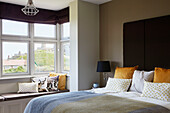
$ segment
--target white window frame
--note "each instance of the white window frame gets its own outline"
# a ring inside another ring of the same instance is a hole
[[[61,72],[66,73],[70,74],[69,73],[69,71],[65,71],[64,68],[64,64],[63,59],[65,58],[61,58],[62,56],[62,45],[65,43],[70,43],[70,37],[65,37],[63,40],[62,36],[63,38],[63,25],[60,25],[60,29],[61,31],[60,32],[61,34],[59,42],[60,42],[60,68]]]
[[[64,49],[63,46],[65,44],[70,44],[70,42],[68,41],[63,41],[65,42],[61,42],[61,53],[60,51],[61,57],[61,71],[66,73],[70,72],[65,70],[64,69],[64,57],[62,57],[64,53],[63,50]]]
[[[2,61],[1,66],[2,67],[1,70],[2,70],[1,73],[2,76],[11,76],[22,75],[26,75],[30,74],[30,70],[29,67],[30,63],[29,60],[30,62],[29,58],[30,60],[30,55],[29,50],[30,52],[29,43],[28,41],[20,41],[20,42],[15,40],[16,41],[10,40],[6,40],[2,39],[1,41],[1,43],[2,41],[1,45],[4,45],[2,44],[4,42],[12,42],[16,43],[14,42],[18,43],[16,42],[21,43],[19,42],[23,43],[21,42],[25,43],[27,43],[27,49],[28,47],[27,52],[27,72],[23,73],[11,73],[7,74],[9,73],[5,74],[3,72],[3,58],[1,55],[1,63]],[[1,50],[3,53],[2,49],[3,51],[3,46],[1,46]]]
[[[54,71],[52,72],[56,72],[57,70],[56,63],[57,65],[57,57],[56,59],[57,53],[56,51],[57,45],[55,42],[42,42],[36,41],[37,42],[33,42],[35,43],[33,44],[38,43],[42,44],[40,43],[50,44],[54,44],[54,49],[55,47],[54,52]],[[34,71],[34,76],[35,75],[44,74],[48,74],[50,72],[38,72]],[[34,58],[36,57],[33,57],[33,64],[34,64],[34,60],[36,60]],[[33,51],[33,56],[35,55],[34,49]],[[35,70],[35,64],[34,66],[34,70]]]
[[[1,25],[0,23],[1,27],[0,25],[1,31],[1,37],[2,35],[5,39],[5,36],[7,38],[11,37],[16,38],[29,38],[30,37],[30,33],[29,22],[28,25],[28,32],[27,30],[28,34],[27,36],[21,35],[14,35],[6,34],[2,34],[2,20],[4,19],[0,19],[1,21],[0,20]],[[16,22],[17,22],[17,21],[16,20]]]
[[[69,42],[70,41],[70,37],[66,37],[62,38],[63,36],[63,25],[60,25],[61,33],[60,41],[62,42],[66,42],[64,41]]]
[[[38,37],[34,37],[34,24],[30,23],[28,23],[28,37],[23,36],[11,35],[3,35],[2,32],[2,19],[0,19],[0,52],[0,62],[1,66],[0,73],[0,77],[16,77],[28,75],[28,76],[45,75],[49,74],[49,72],[36,73],[35,71],[34,64],[34,43],[51,43],[55,44],[55,72],[63,72],[63,70],[61,68],[61,49],[61,43],[65,43],[65,42],[69,43],[70,41],[69,37],[68,39],[61,40],[62,34],[62,25],[57,24],[56,27],[56,38],[50,38]],[[27,66],[28,70],[27,68],[28,73],[17,73],[7,74],[3,74],[3,66],[2,47],[2,43],[3,41],[10,42],[24,42],[28,43],[28,51]],[[68,73],[70,72],[66,72],[64,73]]]
[[[33,34],[34,39],[47,40],[55,40],[56,41],[58,37],[57,36],[57,26],[59,25],[60,26],[58,23],[55,27],[56,31],[55,29],[55,37],[54,38],[42,37],[38,37]],[[34,29],[34,25],[33,23],[33,27]]]

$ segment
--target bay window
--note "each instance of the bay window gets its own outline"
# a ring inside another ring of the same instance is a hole
[[[34,24],[23,22],[14,21],[10,20],[6,20],[2,19],[1,21],[0,19],[0,43],[1,47],[0,51],[1,67],[0,73],[1,72],[0,76],[8,76],[27,75],[46,74],[50,72],[69,72],[70,68],[70,30],[69,23],[67,23],[60,25],[59,24],[55,25],[41,24],[36,23]]]

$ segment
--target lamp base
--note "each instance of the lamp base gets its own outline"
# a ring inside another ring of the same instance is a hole
[[[103,78],[105,82],[105,85],[107,83],[108,79],[108,73],[104,72],[103,73]]]

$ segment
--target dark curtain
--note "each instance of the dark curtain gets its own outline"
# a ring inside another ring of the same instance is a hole
[[[21,9],[25,7],[24,6],[12,4],[8,3],[0,2],[0,19],[6,19],[25,22],[31,23],[35,23],[50,24],[54,24],[54,25],[58,23],[61,24],[68,22],[69,22],[69,7],[66,8],[58,11],[49,10],[37,8],[39,11],[39,13],[37,15],[33,16],[28,16],[24,14],[21,10]]]

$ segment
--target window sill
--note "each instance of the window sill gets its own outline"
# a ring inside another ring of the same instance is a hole
[[[6,80],[19,79],[25,79],[29,78],[27,79],[34,77],[32,76],[17,76],[11,77],[7,76],[9,77],[2,77],[1,76],[0,81],[2,80]]]
[[[0,81],[4,80],[8,80],[19,79],[27,79],[35,77],[40,77],[49,76],[47,75],[44,74],[40,75],[34,75],[30,76],[32,75],[29,75],[25,76],[27,75],[23,76],[10,76],[4,77],[6,76],[0,77]],[[67,74],[67,77],[70,77],[70,74]]]

